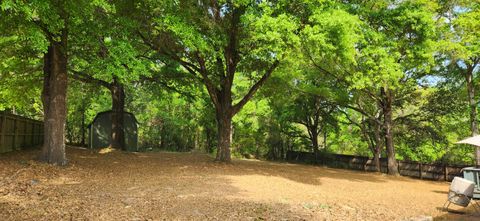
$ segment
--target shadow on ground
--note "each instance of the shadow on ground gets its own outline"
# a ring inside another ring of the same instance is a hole
[[[96,151],[74,148],[67,148],[67,155],[71,163],[65,167],[57,167],[32,161],[39,150],[22,151],[0,155],[0,184],[0,207],[9,212],[0,214],[0,220],[49,219],[55,220],[74,219],[99,219],[103,220],[122,219],[196,219],[241,219],[334,220],[389,220],[429,214],[435,209],[432,205],[439,205],[443,196],[442,190],[448,188],[445,184],[421,181],[402,177],[390,177],[380,174],[304,165],[247,160],[236,160],[231,164],[215,163],[209,155],[195,153],[173,153],[163,152],[141,153],[131,153],[116,151],[100,154]],[[419,205],[412,208],[415,201]],[[54,214],[47,218],[45,214]]]
[[[480,211],[475,210],[475,209],[471,203],[467,208],[456,206],[452,204],[449,208],[447,212],[443,207],[437,207],[437,210],[441,211],[441,215],[439,215],[433,218],[436,221],[448,221],[453,220],[472,221],[476,221],[480,220]]]

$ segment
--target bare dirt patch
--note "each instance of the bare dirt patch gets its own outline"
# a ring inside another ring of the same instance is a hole
[[[33,160],[38,151],[25,151],[0,155],[0,220],[195,220],[373,220],[408,220],[412,218],[433,217],[440,220],[460,219],[465,220],[475,220],[480,218],[471,209],[461,210],[464,214],[443,213],[440,209],[446,198],[449,183],[417,180],[403,177],[389,177],[385,175],[302,165],[245,160],[235,160],[232,165],[215,163],[212,158],[207,155],[196,153],[128,153],[117,151],[102,153],[76,148],[67,148],[67,154],[71,163],[66,167],[57,167],[40,163]]]

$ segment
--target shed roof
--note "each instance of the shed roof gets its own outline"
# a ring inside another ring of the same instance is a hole
[[[112,110],[107,110],[109,111],[105,111],[97,113],[97,114],[92,121],[92,122],[87,125],[87,127],[91,127],[91,126],[97,119],[99,117],[102,115],[107,114],[109,114],[113,112]],[[137,124],[139,123],[134,114],[130,112],[125,111],[122,113],[126,114],[131,115],[135,121],[136,125]]]

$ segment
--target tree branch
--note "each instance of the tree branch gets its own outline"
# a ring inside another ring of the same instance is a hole
[[[170,85],[168,85],[168,83],[161,80],[157,77],[153,77],[141,76],[140,80],[145,81],[154,82],[161,85],[162,86],[168,90],[172,91],[187,97],[189,99],[194,100],[195,98],[195,96],[190,93],[185,93],[185,92],[178,89],[177,88]]]
[[[73,70],[69,70],[74,74],[70,75],[76,80],[77,80],[81,81],[85,83],[96,84],[103,86],[109,89],[111,88],[111,84],[103,80],[98,79],[93,77],[86,73]]]
[[[218,97],[219,91],[218,89],[213,83],[208,76],[208,72],[206,66],[205,60],[197,53],[196,54],[196,59],[200,66],[200,68],[199,72],[202,77],[202,81],[206,87],[209,94],[216,108],[219,108],[220,106],[219,100]]]
[[[184,60],[179,57],[173,53],[170,53],[156,46],[151,42],[139,31],[137,31],[144,44],[145,44],[152,50],[162,55],[166,56],[182,65],[185,69],[195,77],[201,80],[198,76],[196,72],[200,72],[200,68],[191,63]]]
[[[380,124],[382,124],[382,122],[380,121],[375,117],[371,115],[365,111],[361,109],[354,106],[348,105],[346,105],[344,106],[358,112],[363,115],[370,119],[375,121],[376,122]]]
[[[53,35],[43,23],[39,20],[33,20],[33,23],[42,30],[49,41],[52,42],[54,37]]]
[[[261,79],[254,84],[250,89],[246,95],[236,104],[233,107],[233,115],[234,115],[240,111],[243,107],[253,96],[256,92],[265,82],[271,75],[274,70],[278,67],[279,63],[279,62],[277,59],[272,65],[261,78]]]
[[[208,78],[207,71],[204,60],[196,52],[195,56],[200,66],[201,67],[197,67],[197,66],[189,62],[182,59],[178,56],[173,53],[168,52],[155,45],[151,42],[139,31],[136,31],[144,43],[148,46],[154,51],[160,54],[168,57],[173,60],[177,62],[189,72],[193,77],[202,82],[206,86],[208,93],[212,100],[215,106],[218,107],[219,103],[218,96],[218,90],[211,80]],[[200,78],[198,74],[200,74]]]

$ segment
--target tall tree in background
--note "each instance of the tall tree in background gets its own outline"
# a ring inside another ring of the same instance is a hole
[[[349,109],[342,111],[349,123],[353,124],[359,127],[363,138],[372,153],[376,171],[381,172],[381,164],[380,159],[383,148],[384,150],[383,131],[383,118],[382,109],[377,99],[376,99],[364,90],[353,90],[351,93],[351,101],[345,106]],[[348,111],[352,110],[358,114]]]
[[[308,10],[304,10],[303,18],[304,28],[301,33],[302,41],[302,47],[304,63],[297,67],[303,71],[303,78],[297,80],[296,86],[306,94],[298,98],[294,104],[297,110],[294,114],[303,118],[298,122],[306,126],[316,156],[318,156],[318,137],[320,130],[325,130],[327,125],[336,126],[336,120],[333,113],[338,111],[339,104],[344,104],[348,99],[347,92],[343,86],[341,77],[346,70],[345,68],[354,65],[357,54],[355,46],[360,42],[360,27],[361,23],[357,16],[353,15],[342,9],[346,6],[340,3],[328,2],[327,6],[310,6]]]
[[[476,0],[468,1],[461,0],[457,1],[445,2],[440,10],[442,16],[443,28],[441,34],[442,40],[439,44],[439,48],[446,56],[447,72],[453,73],[446,77],[457,79],[456,75],[464,77],[467,93],[468,103],[470,111],[469,115],[470,119],[470,128],[472,136],[478,135],[479,131],[478,126],[478,114],[477,108],[479,102],[475,91],[477,74],[479,70],[480,62],[480,34],[478,30],[480,29],[480,1]],[[476,165],[480,167],[480,147],[476,147]]]
[[[132,32],[131,24],[123,17],[124,9],[121,5],[112,5],[111,8],[99,8],[86,18],[79,38],[75,39],[74,44],[78,46],[72,48],[72,63],[69,67],[73,78],[82,82],[103,87],[110,91],[111,97],[112,124],[111,128],[110,147],[120,149],[126,149],[125,145],[124,124],[123,116],[125,109],[125,97],[126,99],[125,87],[129,86],[131,82],[139,80],[141,75],[149,75],[151,71],[146,68],[148,62],[140,57],[141,49],[136,47],[138,44],[138,38]]]
[[[478,66],[480,63],[480,34],[477,32],[480,27],[480,10],[479,1],[452,1],[451,4],[445,4],[442,12],[444,24],[444,29],[442,33],[443,40],[440,44],[440,49],[448,55],[449,71],[462,75],[466,83],[468,102],[470,110],[470,127],[472,135],[478,135],[477,108],[478,103],[475,92],[475,75],[478,71]]]
[[[319,135],[322,134],[329,124],[330,125],[335,126],[336,120],[334,116],[337,106],[334,102],[328,100],[318,95],[310,94],[304,94],[302,93],[301,97],[297,98],[294,102],[292,107],[295,111],[292,113],[294,114],[293,121],[300,124],[304,125],[308,133],[308,137],[311,142],[311,145],[316,157],[318,157],[320,149],[318,139]]]
[[[435,30],[436,25],[433,19],[437,5],[433,2],[412,0],[399,2],[393,1],[350,1],[352,12],[359,15],[365,25],[364,32],[364,42],[358,46],[360,53],[358,60],[358,66],[346,77],[353,84],[352,88],[364,90],[379,102],[383,115],[383,129],[388,162],[388,173],[392,175],[398,175],[398,164],[396,160],[394,141],[394,104],[400,100],[402,93],[406,91],[405,87],[415,87],[417,80],[430,71],[433,61]]]
[[[286,112],[288,112],[290,121],[303,125],[308,133],[308,139],[310,139],[312,150],[318,158],[320,149],[318,136],[326,134],[327,128],[337,128],[337,119],[336,115],[339,111],[340,105],[345,103],[348,99],[347,91],[339,83],[335,77],[326,73],[319,72],[313,65],[300,65],[303,67],[298,67],[302,72],[302,78],[296,78],[295,83],[290,86],[297,92],[289,99],[294,99],[287,105]]]

